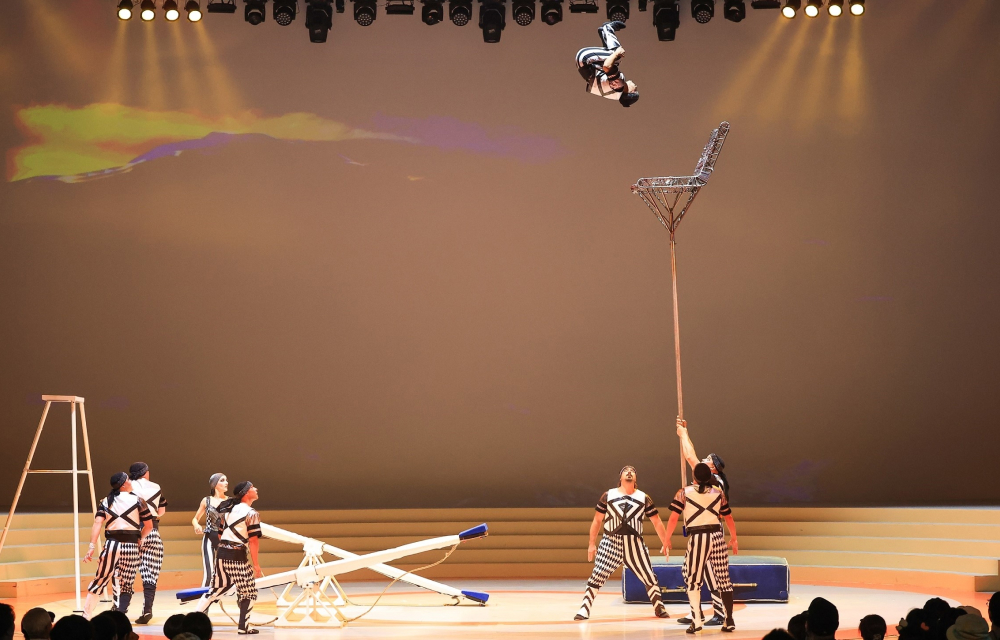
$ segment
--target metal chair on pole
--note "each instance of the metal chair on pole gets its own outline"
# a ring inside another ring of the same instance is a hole
[[[88,479],[92,506],[92,513],[96,514],[96,498],[92,470],[89,442],[84,405],[84,398],[75,396],[42,395],[42,399],[45,403],[40,420],[5,523],[0,539],[0,554],[5,543],[26,478],[28,474],[72,474],[74,563],[75,571],[76,611],[82,611],[81,592],[81,566],[79,520],[79,491],[78,480],[80,475],[86,475]],[[71,435],[72,469],[31,469],[31,465],[50,407],[54,403],[69,403],[71,410]],[[86,470],[79,470],[78,465],[77,428],[77,407],[79,411],[86,463]]]
[[[675,349],[678,416],[683,421],[683,404],[682,391],[675,247],[675,235],[680,222],[691,206],[700,189],[706,185],[714,170],[715,164],[729,131],[730,124],[724,120],[712,133],[691,176],[641,178],[631,188],[632,192],[639,195],[669,233],[673,302],[674,342]],[[680,459],[681,487],[686,486],[686,467],[682,448]]]

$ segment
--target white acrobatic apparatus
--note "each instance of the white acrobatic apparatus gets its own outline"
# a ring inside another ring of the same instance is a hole
[[[482,524],[457,534],[411,543],[394,548],[362,555],[354,554],[317,540],[262,523],[261,532],[266,537],[303,546],[304,558],[299,568],[256,579],[257,589],[285,586],[278,600],[279,616],[275,622],[275,626],[310,627],[340,627],[351,620],[340,610],[346,603],[345,596],[336,581],[336,576],[367,568],[397,580],[453,597],[458,605],[463,599],[484,605],[490,596],[485,593],[458,590],[448,586],[389,566],[384,563],[423,552],[457,546],[462,542],[488,535],[488,525]],[[176,596],[184,602],[196,599],[208,592],[207,587],[179,591]],[[324,552],[341,558],[331,562],[323,562]],[[338,590],[337,597],[333,599],[326,593],[332,585]],[[293,598],[290,591],[295,585],[302,590]]]

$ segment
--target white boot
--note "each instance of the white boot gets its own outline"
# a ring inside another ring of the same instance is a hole
[[[83,617],[90,620],[93,614],[94,609],[99,602],[100,596],[92,593],[88,591],[84,606],[84,612]]]
[[[699,586],[699,590],[689,591],[687,593],[691,608],[691,624],[685,632],[692,634],[703,630],[704,623],[703,614],[701,608],[701,590]]]

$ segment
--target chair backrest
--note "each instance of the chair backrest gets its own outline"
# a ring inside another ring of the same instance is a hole
[[[730,125],[727,121],[723,121],[718,128],[714,129],[711,134],[709,140],[702,153],[696,166],[693,176],[706,183],[714,170],[714,166],[729,131]]]

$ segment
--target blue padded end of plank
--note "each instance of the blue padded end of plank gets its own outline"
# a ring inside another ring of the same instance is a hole
[[[459,537],[461,541],[488,536],[488,529],[487,524],[484,523],[464,531],[459,534]]]
[[[481,604],[486,604],[490,596],[487,593],[471,591],[467,591],[463,590],[462,595],[469,599],[477,602]]]
[[[176,594],[177,599],[184,603],[201,597],[209,592],[209,588],[205,587],[198,587],[189,589],[179,590]]]

